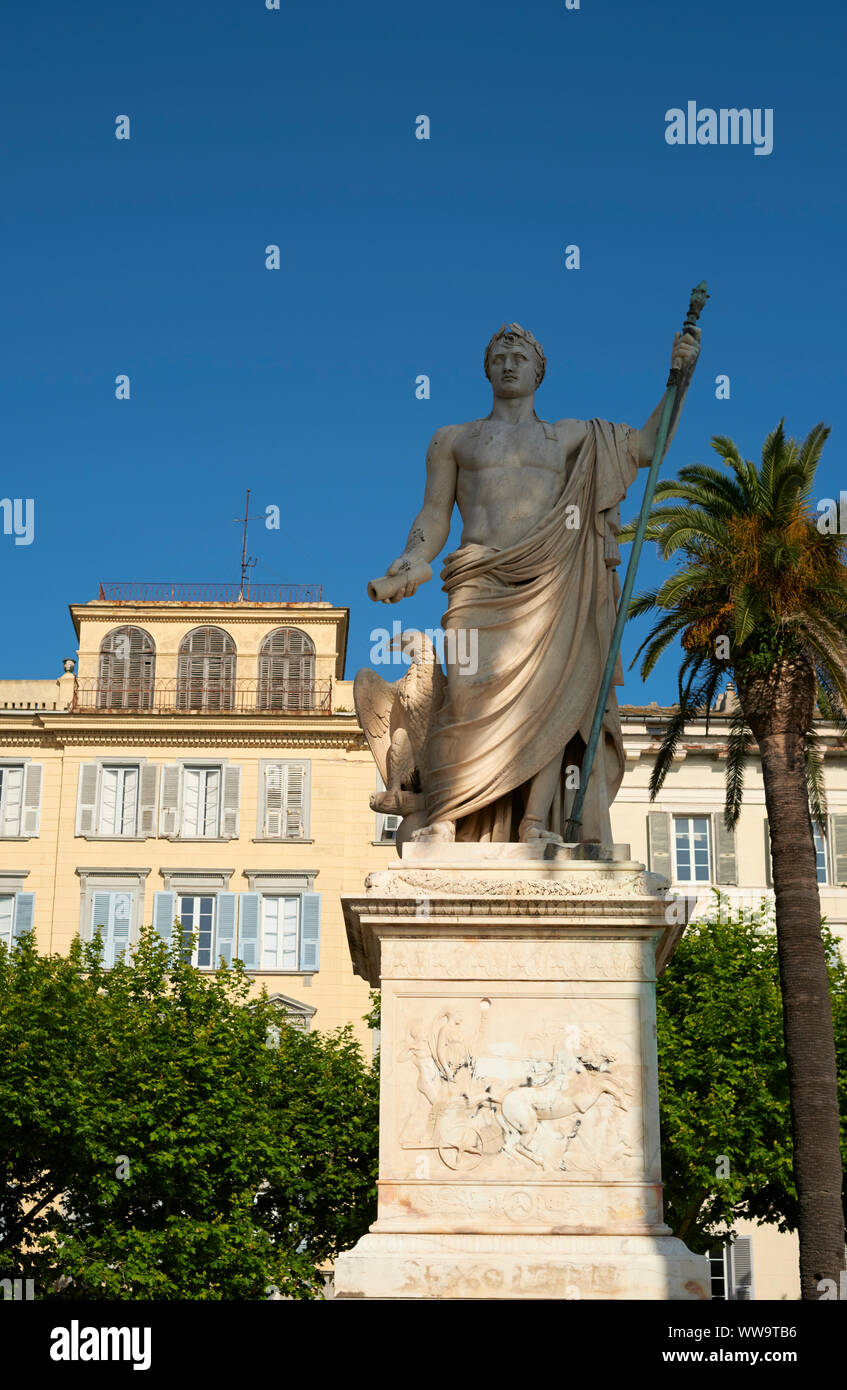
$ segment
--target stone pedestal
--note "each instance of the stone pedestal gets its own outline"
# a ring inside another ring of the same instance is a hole
[[[343,900],[354,969],[382,991],[380,1151],[378,1220],[354,1249],[338,1257],[335,1270],[336,1297],[425,1298],[708,1299],[709,1263],[674,1238],[662,1218],[654,994],[656,973],[671,955],[682,929],[668,909],[665,883],[628,858],[628,847],[617,846],[612,857],[578,847],[407,844],[398,867],[370,875],[363,895]]]

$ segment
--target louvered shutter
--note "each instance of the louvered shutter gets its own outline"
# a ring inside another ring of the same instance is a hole
[[[314,645],[307,634],[297,628],[279,628],[268,634],[261,646],[258,667],[258,691],[257,704],[260,709],[276,709],[299,710],[313,708]]]
[[[158,763],[146,763],[141,766],[138,826],[138,834],[145,837],[154,837],[156,832],[156,815],[158,788]]]
[[[178,657],[178,704],[180,708],[207,711],[232,709],[233,702],[236,654],[234,641],[223,629],[212,627],[194,629],[181,642]]]
[[[94,762],[80,764],[79,772],[75,835],[90,836],[96,834],[96,823],[99,764]]]
[[[16,940],[34,928],[34,902],[35,894],[31,892],[19,892],[15,894],[14,905],[14,917],[13,935]]]
[[[723,812],[718,812],[713,816],[714,828],[715,858],[715,883],[719,885],[733,886],[738,884],[735,830],[726,828]]]
[[[153,926],[158,935],[169,944],[172,942],[176,912],[176,894],[172,891],[157,891],[154,895],[153,918]]]
[[[24,782],[22,832],[24,836],[38,837],[40,826],[40,818],[43,776],[43,763],[28,763],[24,771]]]
[[[240,814],[241,767],[237,765],[226,765],[223,770],[223,794],[221,836],[235,838],[239,836]]]
[[[4,767],[2,771],[3,813],[0,834],[6,837],[19,837],[22,832],[22,816],[24,773],[23,767]]]
[[[834,871],[834,883],[838,886],[847,886],[847,815],[834,813],[831,817],[831,834],[832,856]]]
[[[217,967],[220,957],[224,958],[227,966],[231,966],[234,958],[236,927],[236,907],[238,894],[231,892],[220,892],[216,897],[215,949],[212,962],[213,967]]]
[[[98,708],[151,709],[155,672],[155,645],[150,635],[141,628],[125,625],[108,633],[101,644],[98,669]]]
[[[260,894],[256,893],[241,893],[239,897],[238,912],[238,940],[237,955],[248,969],[258,968],[259,957]]]
[[[285,785],[285,837],[302,837],[304,833],[304,805],[306,769],[304,763],[287,763]]]
[[[733,1299],[739,1301],[750,1301],[752,1297],[752,1279],[753,1275],[752,1260],[752,1241],[750,1237],[737,1237],[732,1246],[733,1286]]]
[[[286,767],[282,764],[267,764],[264,769],[264,812],[260,834],[269,837],[281,837],[283,833],[283,814],[285,798]]]
[[[161,780],[160,833],[164,836],[173,836],[177,834],[178,826],[178,815],[181,768],[179,764],[164,764]]]
[[[100,891],[93,894],[90,934],[91,941],[96,941],[99,932],[101,943],[101,959],[105,965],[109,963],[109,942],[112,914],[112,894],[107,891]]]
[[[111,893],[112,907],[111,935],[107,944],[106,963],[110,966],[122,959],[127,960],[130,942],[133,894],[125,892]]]
[[[300,971],[315,971],[319,970],[320,951],[321,893],[303,893],[301,903],[300,962]]]
[[[650,870],[671,880],[673,876],[670,843],[670,818],[667,812],[650,812],[648,816],[648,850]]]
[[[140,631],[134,628],[127,665],[128,678],[127,707],[140,710],[150,709],[152,705],[153,682],[155,655],[143,649],[145,644],[133,636]]]
[[[770,844],[769,825],[766,817],[764,823],[765,859],[765,883],[768,888],[773,887],[771,848]]]

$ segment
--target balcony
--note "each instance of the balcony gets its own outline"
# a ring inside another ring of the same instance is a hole
[[[280,605],[318,603],[324,602],[322,584],[270,584],[190,582],[100,581],[98,599],[114,603],[162,603],[197,604],[249,602]]]
[[[111,713],[274,715],[320,714],[332,714],[332,687],[329,681],[278,682],[265,679],[212,681],[191,679],[159,680],[105,680],[97,678],[77,681],[71,706],[72,712]]]

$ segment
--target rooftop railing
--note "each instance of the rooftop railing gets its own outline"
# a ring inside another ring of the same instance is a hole
[[[234,603],[243,602],[277,604],[319,603],[323,601],[322,584],[253,584],[198,582],[100,581],[98,599],[115,603],[134,602],[165,603]]]

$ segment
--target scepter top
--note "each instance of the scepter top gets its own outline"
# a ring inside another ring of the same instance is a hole
[[[706,301],[710,297],[707,291],[707,285],[704,279],[692,290],[689,304],[688,313],[683,326],[683,333],[695,326]]]

